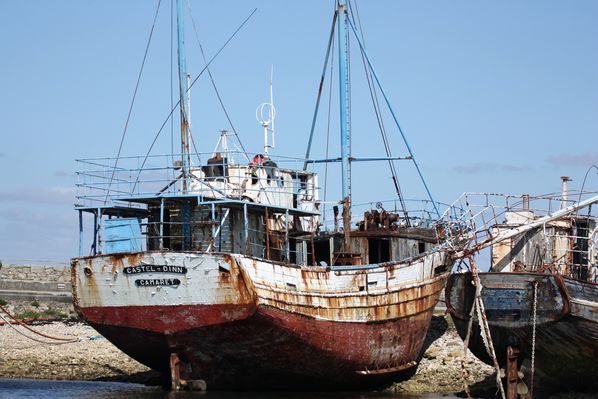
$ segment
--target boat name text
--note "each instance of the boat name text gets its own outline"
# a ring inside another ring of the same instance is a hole
[[[158,265],[140,265],[136,266],[125,267],[123,271],[125,275],[126,274],[153,273],[151,272],[164,273],[168,273],[187,274],[187,268],[180,266]]]
[[[143,279],[135,280],[135,284],[138,286],[144,286],[142,287],[149,286],[147,287],[160,286],[177,286],[181,283],[179,279],[167,278],[165,279]]]

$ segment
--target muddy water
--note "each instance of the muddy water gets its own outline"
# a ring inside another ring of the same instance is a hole
[[[417,396],[386,393],[345,393],[341,392],[331,393],[288,393],[250,393],[228,392],[167,392],[157,387],[148,387],[143,385],[126,383],[74,381],[60,381],[17,379],[0,379],[0,399],[8,398],[29,399],[109,399],[117,398],[136,399],[186,399],[190,398],[213,399],[300,399],[304,398],[323,399],[419,399],[444,398],[456,398],[455,396],[438,394],[424,395]]]

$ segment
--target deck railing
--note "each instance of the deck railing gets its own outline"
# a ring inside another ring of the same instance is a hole
[[[561,192],[537,196],[488,193],[463,193],[448,209],[442,217],[448,227],[445,232],[450,236],[448,242],[456,243],[465,238],[470,241],[465,245],[474,252],[496,237],[501,230],[522,226],[553,214],[557,211],[595,196],[597,192],[587,192],[569,191],[565,197]],[[524,265],[535,270],[549,269],[575,277],[595,276],[595,269],[598,263],[598,255],[596,251],[598,236],[596,229],[598,218],[598,205],[584,207],[569,215],[541,225],[534,230],[538,234],[535,239],[538,252],[533,265]],[[452,213],[456,209],[466,210],[460,215]],[[515,237],[510,243],[516,242],[522,237]],[[509,256],[515,256],[513,251]]]
[[[241,199],[245,197],[259,197],[266,201],[276,201],[280,196],[291,195],[314,195],[318,189],[313,182],[306,181],[299,185],[299,175],[305,175],[301,170],[304,159],[277,156],[274,162],[260,154],[251,154],[235,151],[230,151],[216,160],[211,153],[191,154],[192,164],[186,180],[180,165],[180,155],[160,155],[144,157],[105,158],[77,160],[77,176],[76,191],[77,205],[81,207],[91,207],[106,204],[131,206],[131,199],[158,196],[195,195],[216,198]],[[295,173],[285,173],[291,180],[283,178],[284,173],[294,171]]]

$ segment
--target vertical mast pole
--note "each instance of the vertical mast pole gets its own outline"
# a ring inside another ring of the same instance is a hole
[[[338,0],[338,16],[337,20],[338,24],[339,76],[340,112],[341,150],[342,190],[343,202],[344,242],[344,252],[350,252],[349,238],[351,214],[350,205],[351,188],[350,163],[350,137],[349,114],[349,93],[348,70],[348,44],[347,31],[348,17],[345,0]]]
[[[341,139],[341,155],[342,177],[342,195],[345,200],[350,194],[350,141],[349,118],[349,102],[348,61],[347,18],[347,14],[345,0],[338,0],[338,18],[339,64],[339,80],[340,102],[340,117]]]
[[[178,49],[179,87],[180,85],[180,103],[181,125],[181,147],[183,187],[183,191],[188,190],[190,160],[189,149],[189,129],[188,124],[187,101],[188,85],[186,69],[184,39],[184,27],[183,0],[176,0],[177,10],[177,27]]]

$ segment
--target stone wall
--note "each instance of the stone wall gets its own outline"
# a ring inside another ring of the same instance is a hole
[[[12,264],[3,264],[0,268],[0,280],[6,281],[7,280],[33,281],[42,282],[47,282],[66,283],[70,282],[70,266],[52,266],[34,265]]]

